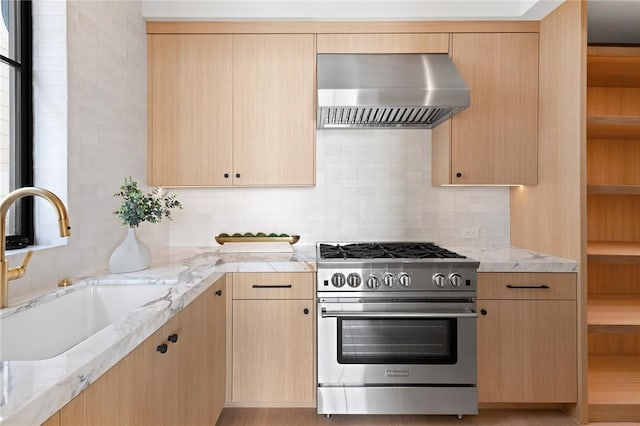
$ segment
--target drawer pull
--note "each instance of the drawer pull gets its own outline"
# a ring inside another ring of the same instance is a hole
[[[291,284],[283,285],[265,285],[255,284],[251,286],[253,287],[251,288],[258,288],[256,289],[264,288],[268,289],[271,288],[292,288],[292,286]]]
[[[551,288],[547,285],[515,285],[507,284],[506,287],[510,289],[548,289]]]

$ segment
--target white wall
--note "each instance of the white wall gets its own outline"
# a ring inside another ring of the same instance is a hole
[[[68,101],[60,104],[59,99],[46,103],[45,89],[37,100],[35,127],[40,134],[36,144],[36,181],[38,185],[50,187],[66,196],[72,231],[66,245],[35,252],[26,277],[10,283],[10,303],[45,289],[53,289],[60,278],[81,276],[106,268],[109,255],[125,234],[125,229],[112,213],[119,203],[112,195],[119,187],[125,176],[131,175],[140,182],[146,182],[146,54],[145,23],[141,17],[141,1],[37,1],[35,5],[36,15],[49,15],[45,18],[36,19],[40,58],[36,68],[36,80],[56,87],[49,92],[68,97]],[[167,224],[141,226],[141,238],[152,247],[166,246],[167,242]],[[38,211],[41,235],[50,236],[56,219],[46,201]],[[61,44],[47,48],[47,42],[55,44],[66,28],[66,61],[64,61],[64,35]],[[23,259],[21,254],[9,256],[10,263],[15,266]]]
[[[170,244],[175,246],[212,245],[214,236],[220,233],[254,232],[301,234],[301,244],[311,244],[324,240],[428,240],[447,245],[471,245],[508,244],[509,226],[509,191],[503,187],[431,187],[431,132],[426,130],[395,130],[322,130],[317,132],[317,186],[309,188],[247,188],[177,189],[185,209],[175,214],[175,220],[170,226]],[[462,239],[462,228],[480,226],[480,238],[475,240]]]

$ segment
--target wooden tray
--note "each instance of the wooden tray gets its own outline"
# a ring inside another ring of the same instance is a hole
[[[222,237],[216,236],[215,241],[221,245],[227,242],[287,242],[291,244],[295,244],[299,241],[300,237],[299,235],[292,235],[288,237],[230,237]]]

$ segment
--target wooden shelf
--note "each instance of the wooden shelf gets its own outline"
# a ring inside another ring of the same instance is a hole
[[[587,249],[588,261],[607,263],[640,263],[640,242],[601,241],[587,241]]]
[[[589,355],[588,363],[589,367],[588,379],[589,385],[588,397],[589,405],[589,421],[640,421],[640,355]]]
[[[591,332],[640,332],[640,295],[589,295],[588,300],[588,330]]]
[[[590,139],[640,139],[640,116],[624,116],[604,115],[602,116],[587,116],[587,137]]]
[[[587,85],[590,87],[640,87],[640,49],[635,47],[635,50],[620,51],[597,52],[608,56],[591,56],[592,51],[587,58]],[[622,53],[626,53],[630,56],[617,56]]]
[[[587,192],[590,194],[596,194],[619,195],[640,195],[640,185],[610,185],[597,184],[593,185],[587,185]]]

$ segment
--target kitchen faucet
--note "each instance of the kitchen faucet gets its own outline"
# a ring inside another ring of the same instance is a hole
[[[26,196],[39,196],[49,201],[55,209],[58,216],[58,225],[61,238],[70,236],[70,229],[67,211],[62,201],[53,193],[45,189],[34,187],[24,187],[13,191],[4,197],[0,202],[0,308],[5,308],[8,304],[8,282],[23,277],[26,272],[26,268],[32,256],[32,250],[28,251],[21,265],[17,267],[9,269],[8,261],[6,259],[6,216],[11,206],[19,199]]]

